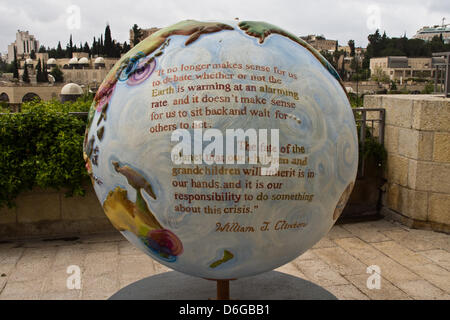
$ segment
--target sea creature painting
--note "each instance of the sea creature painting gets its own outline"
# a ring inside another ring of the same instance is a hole
[[[127,182],[136,192],[136,198],[134,202],[129,200],[127,191],[121,187],[117,187],[112,191],[110,191],[103,205],[106,214],[115,228],[121,231],[129,231],[137,235],[146,246],[155,254],[166,261],[173,262],[183,251],[183,246],[181,241],[172,231],[165,229],[148,206],[146,201],[142,195],[144,191],[152,198],[156,200],[156,196],[151,185],[144,176],[128,165],[120,165],[118,161],[113,161],[112,164],[116,172],[120,174],[126,178]]]

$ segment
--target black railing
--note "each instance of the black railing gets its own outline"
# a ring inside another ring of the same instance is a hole
[[[435,92],[437,91],[438,83],[439,85],[443,82],[442,81],[442,75],[444,79],[444,92],[443,92],[445,97],[450,97],[450,52],[438,52],[436,53],[432,53],[433,57],[443,57],[444,59],[444,63],[436,63],[435,65],[436,69],[435,74]],[[438,72],[441,76],[441,77],[438,77]],[[441,72],[444,71],[446,72]]]
[[[358,131],[358,136],[359,142],[360,154],[364,154],[364,151],[366,140],[368,133],[371,138],[375,139],[382,145],[384,145],[385,114],[385,108],[352,108],[355,118],[355,120]],[[359,160],[358,173],[358,177],[360,178],[364,177],[365,158],[361,156]]]

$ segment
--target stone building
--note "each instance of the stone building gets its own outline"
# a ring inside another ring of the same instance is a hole
[[[435,36],[442,36],[444,43],[450,43],[450,27],[449,25],[445,25],[437,26],[437,25],[432,27],[426,26],[423,27],[419,30],[418,30],[416,34],[413,38],[425,40],[423,41],[430,41]]]
[[[355,57],[362,59],[363,58],[366,51],[366,49],[361,47],[355,47]],[[351,52],[351,50],[349,46],[338,46],[338,50],[341,51],[343,51],[348,55],[346,56],[350,56]]]
[[[45,64],[49,73],[56,66],[60,68],[63,73],[64,83],[72,83],[82,87],[85,90],[96,91],[111,69],[119,59],[115,58],[98,57],[90,59],[88,54],[84,53],[74,53],[72,59],[56,59],[52,58],[48,59],[48,54],[37,54],[37,59],[28,58],[20,62],[19,79],[22,77],[25,66],[28,70],[30,81],[29,85],[20,81],[16,83],[10,79],[10,81],[0,81],[0,101],[8,102],[15,104],[24,102],[32,98],[37,97],[43,100],[48,100],[58,98],[63,84],[55,83],[36,83],[36,67],[38,63],[38,59],[41,59],[41,65]]]
[[[149,36],[154,33],[160,30],[160,28],[152,27],[154,28],[145,29],[141,29],[142,33],[142,37],[139,38],[139,41],[141,41]],[[134,34],[133,29],[130,29],[130,43],[131,49],[134,45],[133,42],[134,38]]]
[[[320,52],[320,51],[325,50],[323,51],[333,52],[337,50],[338,46],[338,41],[336,40],[325,39],[323,36],[309,35],[308,36],[300,37],[302,39],[309,43],[310,45]]]
[[[402,80],[410,78],[432,78],[435,74],[435,65],[438,63],[443,63],[443,58],[437,57],[429,58],[425,57],[413,58],[409,58],[405,56],[390,56],[386,57],[370,58],[370,70],[372,75],[379,71],[383,72],[388,76],[390,80]]]
[[[73,53],[73,57],[70,59],[65,58],[63,59],[57,59],[51,58],[46,61],[47,69],[50,72],[52,68],[57,66],[62,70],[64,77],[64,82],[71,82],[89,87],[93,89],[98,88],[98,87],[111,69],[119,59],[103,57],[89,58],[88,53]]]
[[[17,57],[23,56],[28,58],[33,50],[37,54],[39,47],[39,41],[37,41],[33,35],[30,35],[28,31],[22,31],[18,30],[16,34],[16,40],[8,46],[8,57],[7,62],[10,63],[14,60],[14,48],[16,49],[16,53]]]

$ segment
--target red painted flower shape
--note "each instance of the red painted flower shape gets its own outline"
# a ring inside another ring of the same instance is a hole
[[[155,251],[173,256],[180,256],[183,252],[183,246],[180,240],[174,233],[169,230],[165,229],[159,230],[153,230],[148,232],[147,236],[147,240],[150,247]]]

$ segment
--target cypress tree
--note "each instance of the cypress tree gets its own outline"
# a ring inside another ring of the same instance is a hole
[[[43,64],[43,71],[42,78],[43,82],[49,82],[48,75],[47,66],[44,62]]]
[[[63,73],[58,66],[54,66],[50,73],[54,78],[56,83],[57,82],[63,82],[64,80],[64,75]]]
[[[74,52],[74,48],[72,39],[72,35],[71,33],[68,45],[66,47],[66,58],[72,58],[73,52]]]
[[[14,53],[13,70],[13,76],[15,79],[19,79],[18,67],[17,56],[16,48],[14,45]]]
[[[85,52],[89,54],[90,54],[90,50],[89,46],[87,42],[85,42],[83,50],[83,52]]]
[[[139,25],[135,24],[134,24],[132,28],[133,32],[133,37],[132,42],[133,46],[137,45],[140,41],[142,37],[142,29],[137,26]]]
[[[112,39],[111,34],[110,26],[108,24],[105,29],[105,30],[104,51],[107,57],[111,57],[114,56],[114,51]]]
[[[99,50],[99,54],[103,55],[105,52],[104,53],[104,48],[103,35],[101,35],[100,39]]]
[[[62,58],[64,57],[64,53],[61,45],[61,43],[59,40],[58,45],[56,51],[56,55],[58,59]]]
[[[30,83],[30,80],[28,71],[28,67],[25,63],[24,68],[24,72],[22,76],[22,78],[23,82],[28,83]]]
[[[94,36],[93,41],[91,48],[91,56],[98,55],[97,48],[97,42],[95,37]]]
[[[43,75],[42,70],[41,61],[39,58],[38,63],[36,66],[36,81],[39,83],[44,82],[43,79]]]

